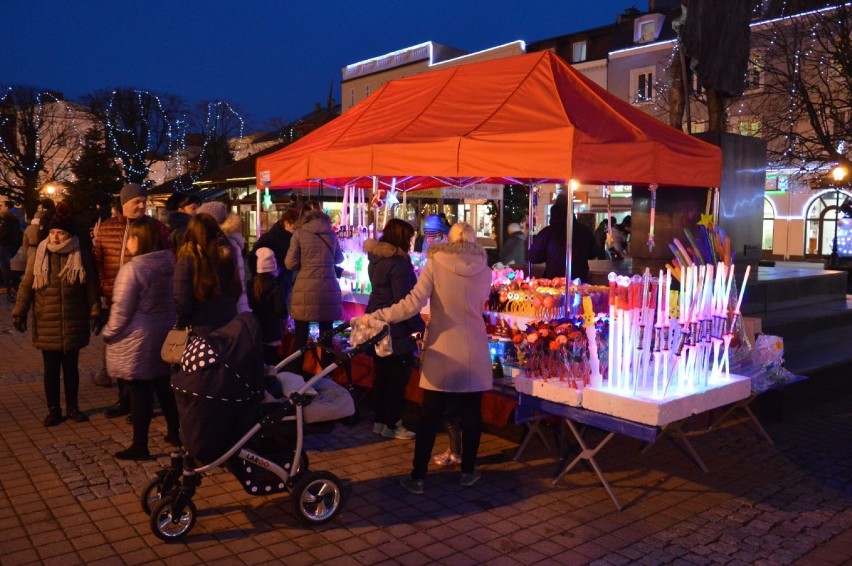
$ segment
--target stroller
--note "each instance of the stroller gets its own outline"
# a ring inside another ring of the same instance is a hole
[[[321,471],[311,471],[303,445],[306,424],[327,422],[351,416],[355,410],[350,392],[326,377],[338,367],[348,365],[351,357],[376,344],[388,334],[387,324],[366,341],[345,352],[336,352],[320,343],[309,343],[272,368],[264,367],[259,326],[252,314],[244,313],[225,326],[205,337],[197,336],[187,346],[177,373],[171,377],[182,426],[181,438],[186,450],[171,452],[169,468],[161,469],[141,493],[141,507],[148,516],[151,530],[159,538],[166,541],[178,540],[190,532],[196,522],[197,510],[193,498],[204,474],[223,464],[231,471],[249,495],[268,495],[289,491],[296,515],[307,525],[321,525],[333,519],[342,508],[342,483],[333,473]],[[277,371],[315,347],[334,357],[334,361],[306,382],[300,375]],[[350,322],[344,322],[319,339],[326,339],[349,328]],[[197,468],[197,461],[207,463]]]

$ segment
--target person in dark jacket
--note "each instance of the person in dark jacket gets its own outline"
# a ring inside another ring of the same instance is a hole
[[[5,199],[0,199],[0,273],[7,288],[7,297],[13,298],[17,284],[16,278],[13,274],[10,263],[12,257],[14,257],[22,242],[22,232],[18,217],[10,211],[12,207],[11,202]]]
[[[263,343],[264,361],[266,365],[275,365],[279,362],[278,353],[278,348],[281,344],[282,334],[282,320],[286,315],[283,290],[276,280],[278,273],[278,267],[273,250],[265,246],[256,250],[256,266],[257,272],[253,279],[248,298],[249,304],[260,325]]]
[[[88,253],[81,249],[67,205],[61,205],[52,219],[48,237],[40,243],[34,256],[29,259],[12,314],[14,327],[24,333],[27,328],[27,315],[32,305],[33,311],[32,338],[34,346],[42,351],[44,366],[44,387],[49,411],[43,422],[46,427],[55,426],[63,421],[60,403],[60,371],[64,377],[66,418],[83,423],[89,419],[78,407],[79,374],[79,351],[88,344],[90,331],[97,335],[101,330],[100,308],[97,277]]]
[[[268,248],[273,251],[278,270],[277,280],[283,292],[285,311],[282,317],[285,321],[288,315],[287,310],[293,285],[294,273],[286,267],[285,262],[292,236],[300,216],[299,211],[295,208],[289,208],[284,211],[279,219],[269,230],[260,237],[254,245],[248,259],[249,271],[253,277],[257,272],[257,251],[262,248]]]
[[[161,360],[160,349],[175,321],[174,282],[175,255],[167,249],[157,221],[147,216],[131,221],[127,244],[127,252],[131,259],[121,267],[115,281],[109,319],[104,329],[103,336],[106,347],[106,362],[109,375],[126,381],[129,389],[133,434],[131,446],[114,454],[115,458],[125,460],[149,460],[148,434],[153,412],[153,396],[155,392],[168,426],[166,442],[176,446],[180,445],[178,415],[173,393],[170,386],[169,366]]]
[[[568,204],[566,194],[560,193],[552,205],[549,225],[541,230],[534,238],[528,256],[531,263],[546,263],[543,278],[565,277],[566,240]],[[588,260],[598,257],[593,230],[574,218],[571,242],[572,249],[571,268],[572,279],[579,279],[584,282],[588,282],[589,272]]]
[[[514,265],[521,266],[526,264],[527,246],[527,237],[519,223],[510,223],[507,228],[507,236],[503,243],[500,260],[504,265]]]
[[[190,220],[183,245],[178,251],[175,275],[175,297],[178,328],[191,327],[194,333],[204,336],[231,321],[237,314],[237,302],[242,292],[234,249],[213,217],[200,212]]]
[[[375,356],[375,380],[373,388],[375,421],[373,432],[384,437],[409,440],[415,437],[414,433],[406,429],[402,422],[405,389],[413,367],[417,344],[411,334],[424,332],[425,324],[419,313],[409,318],[390,325],[393,354],[385,357]],[[385,226],[379,240],[367,239],[364,244],[364,250],[368,255],[369,262],[368,269],[372,289],[366,309],[367,313],[391,306],[407,296],[416,283],[416,277],[409,253],[415,232],[410,224],[400,219],[391,219]]]
[[[185,233],[190,220],[197,212],[201,202],[199,198],[194,195],[184,193],[176,192],[167,199],[165,208],[169,212],[166,223],[170,232],[170,236],[174,249],[178,249],[182,245]]]

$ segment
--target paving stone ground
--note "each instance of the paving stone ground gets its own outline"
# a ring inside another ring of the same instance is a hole
[[[89,423],[66,423],[47,429],[40,423],[46,413],[41,376],[41,356],[25,336],[12,331],[9,305],[0,301],[0,564],[345,564],[723,564],[844,564],[852,561],[852,396],[845,394],[790,413],[781,420],[762,420],[776,446],[769,445],[745,425],[727,428],[692,440],[710,471],[705,474],[672,443],[661,441],[643,454],[639,442],[617,436],[601,453],[598,460],[625,508],[618,512],[592,470],[581,465],[552,486],[557,464],[555,456],[533,441],[518,463],[511,460],[522,430],[515,426],[486,432],[480,449],[482,480],[470,489],[458,485],[458,471],[438,471],[427,476],[425,496],[410,495],[398,485],[398,478],[409,470],[413,443],[374,437],[369,421],[350,428],[342,425],[307,439],[311,469],[332,471],[345,481],[346,498],[342,512],[332,523],[319,528],[306,528],[294,515],[289,495],[250,497],[228,471],[218,471],[206,478],[195,499],[199,509],[198,523],[185,541],[166,545],[150,533],[147,517],[140,511],[138,493],[167,459],[163,418],[154,419],[150,445],[158,460],[141,463],[116,461],[111,454],[130,443],[130,426],[121,419],[107,419],[100,411],[115,400],[116,390],[93,386],[91,376],[99,369],[103,346],[98,338],[81,354],[81,407],[92,415]],[[446,438],[440,436],[436,450],[446,449]],[[592,442],[600,433],[588,431]]]

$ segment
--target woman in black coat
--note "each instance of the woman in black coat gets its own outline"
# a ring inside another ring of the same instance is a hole
[[[374,433],[385,437],[410,440],[415,437],[414,433],[406,429],[401,420],[403,410],[405,389],[414,363],[414,354],[417,349],[416,341],[411,337],[412,333],[422,333],[425,328],[424,320],[418,314],[406,320],[390,325],[393,354],[386,357],[376,357],[376,376],[373,389],[375,418]],[[411,224],[399,219],[391,219],[385,226],[381,237],[378,241],[370,239],[365,242],[364,247],[369,259],[368,272],[372,286],[372,290],[366,309],[367,314],[391,306],[407,296],[416,283],[416,278],[409,254],[415,232]]]
[[[558,195],[552,206],[549,225],[540,231],[534,238],[529,251],[528,258],[531,263],[537,263],[546,262],[543,278],[565,277],[566,242],[568,205],[566,194]],[[590,228],[574,218],[571,242],[572,249],[571,270],[572,279],[579,279],[584,282],[588,282],[589,272],[588,260],[597,258],[597,248],[595,242],[594,234]]]

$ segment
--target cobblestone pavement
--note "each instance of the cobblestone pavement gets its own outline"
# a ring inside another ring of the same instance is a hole
[[[763,420],[776,445],[771,447],[744,424],[693,439],[710,472],[703,473],[671,443],[662,441],[643,454],[637,441],[617,437],[600,453],[599,462],[625,507],[618,512],[590,468],[573,469],[555,486],[550,483],[557,467],[554,456],[533,441],[519,462],[511,461],[521,429],[513,427],[484,434],[481,450],[482,480],[470,489],[458,485],[458,471],[439,471],[427,477],[425,496],[408,495],[398,484],[398,477],[409,470],[412,442],[377,439],[366,421],[351,429],[338,424],[330,433],[308,437],[311,469],[332,471],[345,481],[346,499],[341,514],[329,525],[314,529],[303,526],[294,515],[289,496],[250,497],[229,472],[219,471],[206,478],[196,497],[200,518],[185,542],[165,544],[150,533],[147,516],[139,510],[138,492],[166,459],[165,424],[157,417],[151,429],[151,450],[159,459],[142,463],[116,461],[110,454],[130,443],[130,426],[121,419],[107,419],[100,411],[115,400],[116,390],[93,386],[91,378],[99,366],[103,346],[98,338],[81,354],[81,407],[91,415],[90,423],[66,423],[47,429],[40,422],[46,413],[41,380],[41,357],[26,337],[11,330],[9,305],[1,300],[0,315],[0,564],[275,564],[635,564],[839,564],[852,562],[852,401],[849,394],[791,414],[782,421]],[[439,438],[437,450],[446,448],[446,438]]]

